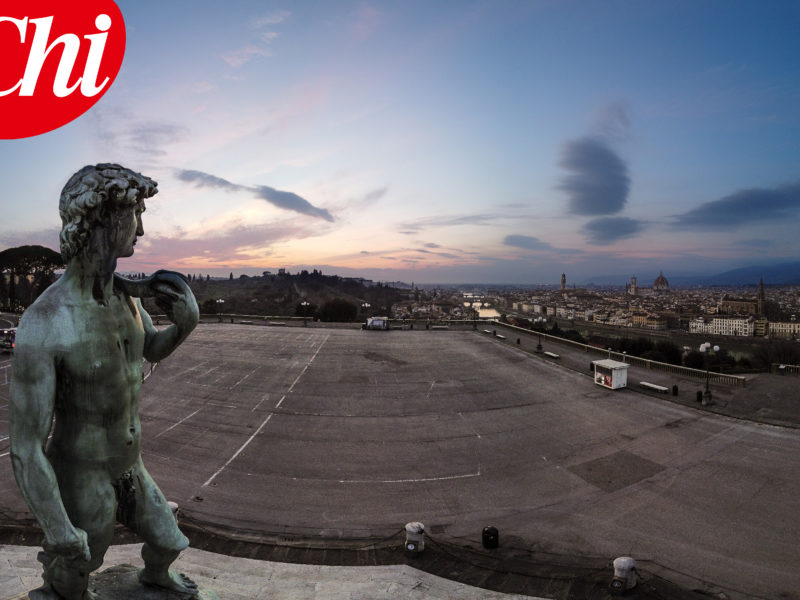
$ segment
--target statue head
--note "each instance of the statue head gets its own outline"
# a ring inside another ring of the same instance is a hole
[[[80,254],[88,246],[91,230],[102,224],[106,218],[116,210],[140,204],[157,193],[157,183],[149,178],[117,164],[99,164],[94,166],[85,166],[73,175],[63,188],[60,199],[59,208],[62,221],[62,229],[60,235],[60,247],[62,256],[65,262]]]

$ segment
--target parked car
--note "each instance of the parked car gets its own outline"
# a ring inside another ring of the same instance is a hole
[[[0,350],[8,351],[13,352],[15,344],[16,328],[9,329],[0,330]]]

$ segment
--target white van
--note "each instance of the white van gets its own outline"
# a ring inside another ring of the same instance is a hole
[[[369,330],[389,330],[389,317],[369,317],[367,320],[366,326],[365,328]]]

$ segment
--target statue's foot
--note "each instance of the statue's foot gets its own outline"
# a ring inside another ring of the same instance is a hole
[[[194,581],[184,574],[178,574],[172,571],[165,571],[157,573],[153,573],[144,568],[139,571],[139,580],[146,585],[157,586],[174,592],[180,594],[184,594],[188,596],[193,596],[197,594],[199,590],[198,586]]]

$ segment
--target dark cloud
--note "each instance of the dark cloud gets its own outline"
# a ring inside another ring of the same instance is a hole
[[[179,180],[191,183],[198,187],[206,187],[235,192],[248,192],[262,199],[279,208],[322,219],[331,222],[335,220],[328,210],[317,207],[298,195],[292,192],[277,190],[271,187],[262,185],[253,187],[236,184],[222,178],[198,170],[176,170],[176,175]]]
[[[756,188],[741,190],[720,199],[708,202],[688,212],[674,216],[673,225],[680,228],[725,229],[733,229],[756,222],[777,221],[788,219],[796,219],[800,210],[800,183],[792,183],[770,189],[764,188]]]
[[[156,154],[162,157],[168,153],[162,147],[185,140],[189,130],[185,127],[169,123],[146,121],[137,121],[130,124],[124,133],[127,137],[129,148],[134,151],[143,154]]]
[[[570,212],[581,215],[605,215],[618,213],[625,206],[630,186],[627,164],[602,140],[594,137],[585,137],[565,143],[559,165],[570,173],[564,177],[558,187],[568,194]]]
[[[767,248],[771,247],[775,245],[775,241],[766,239],[751,239],[747,240],[737,240],[736,244],[753,248]]]
[[[624,217],[602,217],[589,222],[582,228],[581,232],[586,235],[589,242],[596,245],[610,245],[620,240],[629,238],[634,236],[644,229],[644,222]]]
[[[438,244],[434,243],[427,243],[423,245],[427,248],[432,248],[434,249],[442,247]]]
[[[425,229],[437,227],[447,227],[471,225],[487,225],[496,220],[507,217],[507,215],[499,214],[476,214],[472,215],[441,216],[424,218],[409,222],[399,224],[400,232],[407,234],[413,234]]]
[[[388,191],[388,186],[369,191],[363,198],[363,202],[367,203],[371,203],[376,201],[383,197]]]
[[[457,254],[446,252],[435,252],[431,250],[427,250],[422,248],[412,250],[415,252],[421,254],[434,256],[442,258],[446,258],[453,259],[461,258],[461,256]]]
[[[323,219],[330,222],[334,221],[333,217],[326,209],[322,209],[314,206],[309,202],[296,194],[290,192],[277,190],[268,186],[256,186],[257,196],[280,208]]]
[[[523,235],[509,235],[503,240],[504,245],[514,247],[530,250],[551,250],[553,249],[551,245],[542,241],[535,237]]]
[[[112,151],[117,156],[128,156],[138,161],[158,159],[167,155],[165,147],[185,140],[189,134],[189,128],[173,123],[141,119],[131,112],[115,107],[97,107],[88,114],[95,131],[94,140],[106,151]]]
[[[177,170],[176,173],[177,178],[182,181],[195,184],[198,187],[207,187],[223,189],[230,191],[241,191],[250,189],[233,183],[226,180],[207,173],[195,170]]]
[[[541,241],[537,237],[516,234],[512,234],[505,237],[503,241],[504,245],[511,247],[519,248],[536,252],[545,253],[552,256],[554,255],[564,259],[568,257],[575,258],[584,254],[584,251],[575,249],[565,248],[557,248],[546,242]]]

